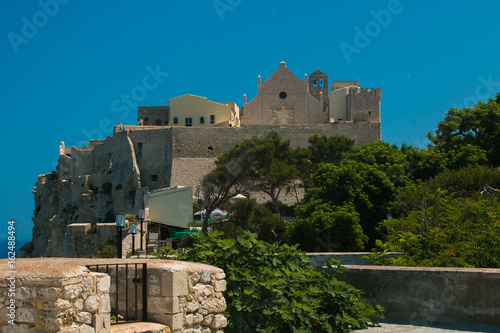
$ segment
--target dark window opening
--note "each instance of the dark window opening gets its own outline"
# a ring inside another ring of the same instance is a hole
[[[287,97],[287,93],[285,91],[281,91],[279,94],[279,97],[282,99],[286,99]]]
[[[176,125],[178,124],[178,117],[174,117],[173,120],[173,124]]]
[[[371,112],[369,112],[369,115],[371,115]]]
[[[137,156],[140,157],[142,156],[142,153],[143,143],[141,142],[138,143]]]
[[[210,124],[215,124],[215,115],[211,115],[210,118]]]
[[[192,118],[185,118],[185,126],[190,127],[192,126]]]
[[[200,117],[200,122],[199,120],[200,124],[204,124],[204,117],[202,117],[204,116]]]
[[[150,175],[151,179],[151,181],[155,181],[154,182],[158,181],[158,175]]]
[[[213,147],[211,146],[208,147],[209,150],[213,150]]]

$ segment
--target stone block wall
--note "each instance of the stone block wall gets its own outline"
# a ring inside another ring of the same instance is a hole
[[[226,308],[226,303],[223,293],[226,289],[225,273],[220,269],[206,265],[181,262],[177,262],[173,265],[169,265],[168,269],[157,267],[148,268],[148,320],[163,323],[169,326],[173,333],[222,333],[227,321],[222,313]],[[184,267],[183,271],[178,269]]]
[[[222,313],[226,308],[226,303],[223,293],[226,289],[225,275],[223,270],[212,266],[187,262],[162,260],[41,258],[36,259],[16,259],[17,272],[15,279],[15,326],[9,323],[9,286],[7,282],[0,286],[0,332],[55,332],[78,333],[110,333],[111,312],[115,312],[123,317],[127,316],[131,320],[144,320],[142,316],[143,264],[147,264],[147,321],[168,325],[172,333],[222,333],[227,321]],[[8,281],[8,260],[0,260],[0,280]],[[91,272],[85,265],[102,265],[97,272]],[[137,317],[134,296],[137,291]],[[138,267],[137,273],[132,268],[136,263]],[[131,264],[127,270],[125,264]]]
[[[16,279],[16,298],[15,326],[8,323],[9,318],[6,314],[10,313],[7,307],[8,302],[0,301],[0,332],[10,333],[19,332],[56,332],[79,333],[105,333],[110,332],[110,303],[109,296],[110,278],[106,274],[90,272],[83,267],[64,274],[38,277],[41,274],[32,274]],[[7,294],[9,289],[2,285],[0,289],[0,299],[9,301]]]

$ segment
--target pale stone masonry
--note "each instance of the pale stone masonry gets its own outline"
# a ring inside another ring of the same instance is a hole
[[[68,266],[53,260],[27,260],[17,259],[16,289],[16,317],[14,326],[8,323],[9,318],[7,306],[8,302],[0,301],[0,331],[5,333],[26,332],[106,333],[110,331],[110,301],[109,294],[110,278],[107,274],[90,272],[84,266]],[[3,284],[0,288],[0,298],[8,301],[8,289]],[[6,281],[6,260],[2,260],[1,281]]]
[[[222,333],[228,321],[222,314],[226,309],[226,302],[223,293],[226,289],[225,275],[222,269],[207,265],[180,261],[116,259],[81,259],[41,258],[37,259],[18,259],[16,263],[17,267],[16,286],[16,326],[8,324],[8,288],[4,283],[0,289],[0,332],[55,332],[78,333],[110,333],[110,311],[117,308],[116,299],[116,269],[111,268],[108,274],[89,271],[84,265],[109,265],[131,263],[147,264],[147,299],[148,321],[167,325],[173,333]],[[126,297],[123,291],[126,287],[122,272],[123,268],[119,268],[119,286],[118,307],[123,314],[127,298],[130,314],[135,312],[135,303],[130,301],[132,296]],[[134,283],[133,272],[128,270],[129,280],[128,290],[135,292],[134,288],[138,287],[138,294],[142,296],[142,283]],[[1,260],[0,280],[5,281],[8,277],[7,260]],[[142,309],[143,304],[140,300],[137,305]]]

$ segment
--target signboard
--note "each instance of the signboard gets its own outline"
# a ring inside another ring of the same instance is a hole
[[[170,226],[188,228],[188,225],[193,219],[192,187],[165,188],[146,193],[144,200],[145,207],[149,212],[149,219],[152,221]]]

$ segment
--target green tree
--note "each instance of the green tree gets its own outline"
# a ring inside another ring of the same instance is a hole
[[[446,169],[447,163],[447,158],[445,154],[435,149],[430,150],[426,149],[420,149],[404,144],[400,148],[401,153],[404,154],[407,162],[407,176],[413,181],[425,181],[435,176]]]
[[[231,207],[231,216],[229,220],[217,227],[217,230],[224,232],[225,237],[230,238],[235,238],[240,235],[242,235],[246,230],[256,234],[259,240],[263,240],[269,243],[281,242],[285,240],[286,225],[283,220],[277,218],[263,205],[259,204],[253,199],[237,200]]]
[[[225,203],[232,197],[244,191],[249,187],[253,176],[251,172],[246,166],[254,162],[255,158],[255,153],[237,147],[233,147],[223,154],[215,161],[216,167],[213,171],[203,177],[201,181],[201,190],[203,194],[203,207],[205,210],[205,214],[203,218],[203,223],[202,232],[207,235],[208,229],[208,221],[211,213],[218,207]]]
[[[396,187],[406,186],[408,179],[408,163],[404,154],[400,152],[398,147],[381,141],[354,148],[350,153],[346,155],[345,159],[354,161],[372,166],[385,173]]]
[[[282,245],[273,245],[256,239],[255,235],[247,232],[234,239],[223,239],[221,233],[209,233],[208,236],[194,235],[194,245],[181,259],[209,264],[222,268],[226,274],[227,288],[226,296],[227,309],[224,314],[228,319],[227,332],[318,332],[349,332],[355,329],[366,328],[369,321],[373,322],[375,317],[381,317],[383,309],[378,305],[374,307],[361,298],[361,291],[336,279],[337,268],[324,274],[318,272],[309,264],[309,260],[303,252],[297,250],[296,246]],[[330,262],[330,267],[339,263]]]
[[[253,188],[261,191],[270,196],[274,209],[274,213],[279,214],[280,212],[278,199],[283,190],[293,185],[299,174],[299,169],[297,165],[303,164],[306,157],[302,149],[295,150],[290,147],[290,140],[283,141],[279,135],[275,132],[271,132],[267,136],[260,138],[255,137],[249,140],[246,140],[239,145],[244,149],[249,149],[255,153],[256,157],[255,162],[249,165],[249,168],[253,169],[253,174],[255,181]]]
[[[448,170],[421,184],[408,186],[398,192],[398,200],[394,208],[398,218],[392,219],[384,222],[388,235],[385,243],[379,242],[380,250],[401,251],[406,253],[405,258],[382,260],[382,263],[401,265],[477,267],[500,267],[500,205],[498,188],[500,188],[500,171],[495,168],[470,166],[459,170]]]
[[[360,224],[359,214],[355,212],[352,207],[334,206],[326,203],[318,203],[313,200],[297,208],[297,213],[298,219],[294,221],[289,230],[288,242],[292,244],[300,244],[301,249],[310,252],[356,251],[363,250],[368,240],[367,236],[363,234],[363,230]]]
[[[356,218],[352,213],[356,212],[359,216],[359,221],[364,235],[368,236],[367,249],[375,246],[375,240],[383,235],[379,228],[379,222],[385,218],[390,209],[395,193],[395,188],[387,175],[375,166],[369,165],[351,160],[344,160],[339,165],[329,164],[320,164],[318,171],[312,176],[313,186],[308,191],[301,202],[296,208],[297,222],[290,227],[294,228],[308,221],[312,222],[310,217],[317,208],[324,204],[330,205],[331,210],[330,217],[340,216],[332,212],[343,212],[343,219],[346,213],[351,212],[348,219],[351,226],[347,229],[355,233],[349,238],[360,238],[353,244],[358,244],[366,242],[365,238],[359,234],[355,224]],[[302,241],[300,246],[310,246],[305,243],[317,243],[317,239],[313,238]],[[331,234],[338,232],[332,229]],[[332,226],[339,223],[332,222]]]
[[[340,162],[345,154],[353,149],[355,141],[344,136],[330,136],[328,137],[324,135],[322,137],[316,134],[308,139],[309,146],[308,147],[311,153],[310,160],[313,164],[317,165],[320,163],[332,163],[336,164]]]
[[[479,102],[474,108],[454,109],[450,109],[445,115],[444,120],[438,123],[437,128],[435,132],[429,132],[428,137],[432,144],[431,147],[452,156],[460,154],[463,155],[459,159],[450,161],[449,168],[459,168],[471,164],[478,165],[486,163],[485,156],[488,163],[495,166],[500,166],[500,105],[494,99],[489,99],[488,103]]]

